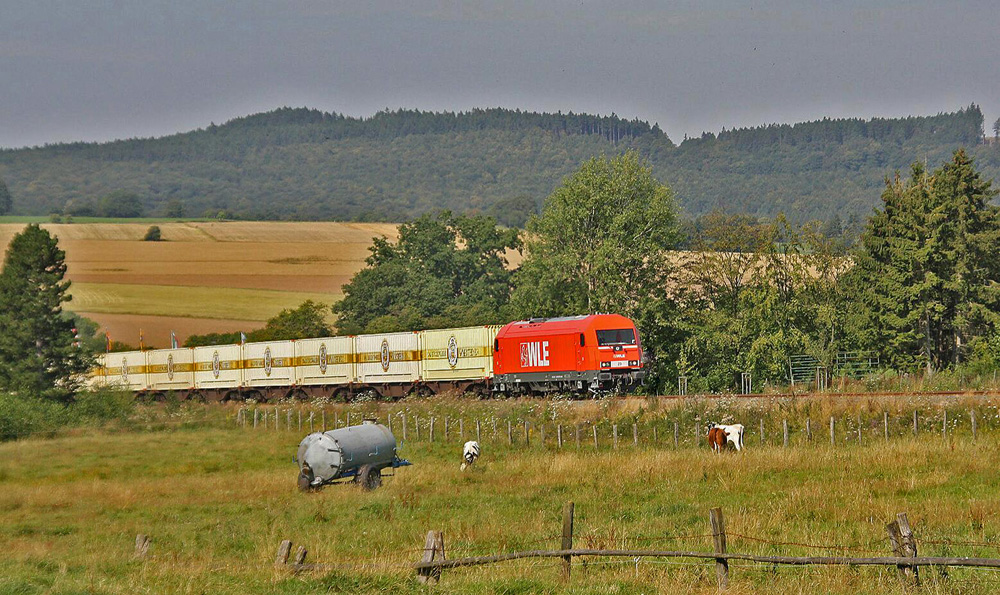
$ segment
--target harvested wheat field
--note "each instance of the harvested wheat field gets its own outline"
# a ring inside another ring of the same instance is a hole
[[[341,297],[341,287],[363,266],[373,237],[395,237],[396,225],[377,223],[296,222],[159,222],[163,242],[142,241],[150,223],[122,223],[42,224],[58,238],[66,257],[74,298],[67,308],[92,314],[114,338],[135,344],[141,327],[149,344],[162,346],[168,343],[171,329],[181,341],[189,334],[254,329],[284,308],[295,307],[307,298],[330,305]],[[23,228],[23,224],[0,224],[0,249],[5,250],[11,238]]]

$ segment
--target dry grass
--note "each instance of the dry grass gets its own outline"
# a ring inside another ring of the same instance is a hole
[[[373,236],[396,237],[395,224],[314,222],[302,223],[260,222],[158,222],[164,242],[142,242],[149,223],[46,224],[42,225],[60,239],[60,247],[66,251],[69,277],[74,283],[74,301],[68,306],[75,311],[99,314],[98,319],[113,336],[138,337],[138,329],[157,329],[149,340],[164,346],[172,328],[182,342],[190,333],[222,332],[239,329],[248,330],[287,307],[296,307],[306,298],[328,303],[340,298],[342,286],[363,266]],[[20,224],[0,224],[0,251],[4,251],[11,238],[25,227]],[[197,323],[177,319],[199,319]]]
[[[340,295],[269,290],[255,290],[228,288],[224,291],[209,287],[193,287],[148,285],[75,283],[70,289],[74,299],[68,304],[72,310],[102,313],[119,313],[152,316],[210,318],[264,321],[283,309],[296,307],[306,300],[329,304],[338,299]]]
[[[139,344],[138,328],[143,330],[145,345],[160,348],[170,347],[170,333],[174,332],[180,342],[190,335],[217,332],[245,332],[263,327],[264,323],[260,321],[248,320],[155,316],[85,312],[78,313],[96,322],[109,333],[112,339],[135,346]]]
[[[401,470],[381,489],[368,495],[349,486],[328,488],[319,494],[299,494],[294,487],[295,468],[290,458],[301,435],[299,431],[233,428],[232,409],[211,408],[213,417],[229,416],[211,427],[183,427],[192,410],[163,411],[151,432],[85,433],[0,445],[0,542],[9,554],[0,564],[0,591],[69,593],[83,590],[116,593],[136,592],[424,592],[407,566],[416,560],[427,529],[443,529],[449,557],[557,546],[562,502],[577,502],[576,543],[582,546],[709,550],[707,508],[722,505],[727,519],[730,551],[807,554],[823,551],[795,545],[772,546],[736,535],[807,544],[850,546],[847,554],[888,553],[883,526],[896,512],[907,510],[925,555],[997,555],[997,549],[925,543],[940,538],[996,543],[1000,534],[1000,507],[993,461],[999,453],[993,434],[974,445],[964,436],[948,442],[929,437],[834,449],[819,444],[789,448],[752,446],[745,454],[720,456],[690,448],[564,449],[514,446],[483,436],[484,455],[471,474],[458,471],[460,440],[406,443],[402,453],[416,464]],[[433,593],[582,593],[715,592],[713,565],[594,560],[576,567],[571,582],[561,582],[557,563],[545,560],[449,571]],[[902,592],[893,569],[757,567],[733,563],[732,593],[851,593]],[[928,570],[924,590],[934,593],[991,593],[1000,585],[996,572],[954,569],[947,580]],[[498,404],[433,400],[379,407],[426,416],[439,407],[462,407],[468,416],[519,415],[532,405],[526,402]],[[278,542],[285,537],[309,548],[311,561],[340,565],[326,571],[293,576],[270,567]],[[144,562],[131,559],[133,537],[140,532],[152,535],[151,557]],[[548,416],[547,404],[538,404],[533,413]],[[341,406],[359,413],[375,405]]]

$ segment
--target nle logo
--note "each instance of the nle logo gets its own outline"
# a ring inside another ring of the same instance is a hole
[[[549,341],[542,341],[540,342],[533,342],[521,343],[520,347],[521,359],[521,367],[546,367],[550,365],[549,358]]]

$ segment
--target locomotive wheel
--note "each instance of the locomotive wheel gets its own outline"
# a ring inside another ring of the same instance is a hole
[[[356,478],[362,489],[366,491],[371,491],[381,486],[382,482],[381,470],[371,465],[364,465],[360,470]]]

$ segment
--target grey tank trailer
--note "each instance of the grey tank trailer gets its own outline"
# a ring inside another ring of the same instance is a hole
[[[309,434],[299,444],[296,460],[299,466],[298,487],[303,491],[319,488],[330,483],[353,480],[369,491],[381,486],[383,469],[410,465],[411,463],[397,456],[395,437],[385,425],[366,420],[363,424]]]

